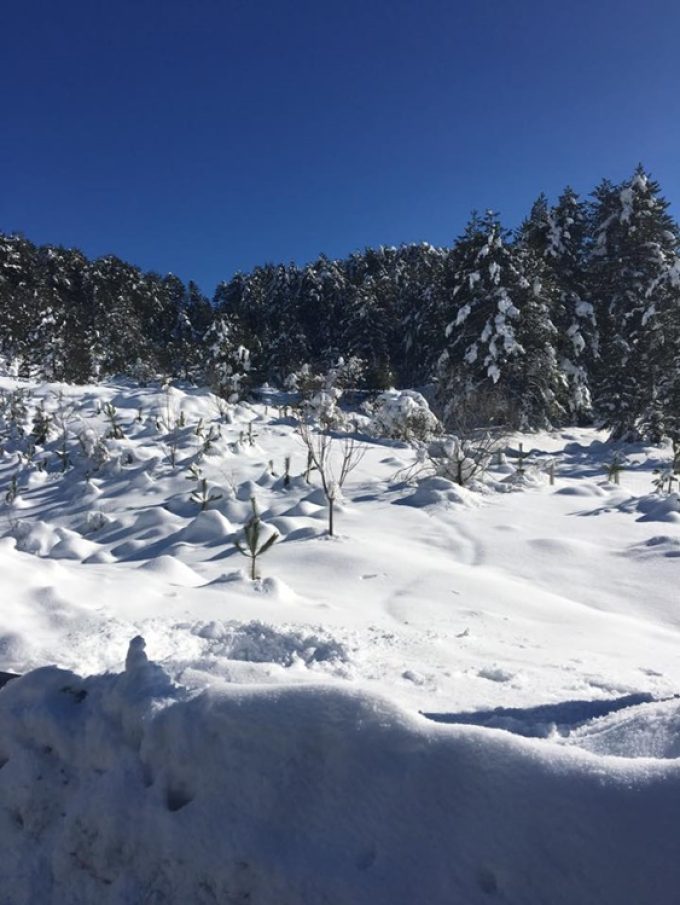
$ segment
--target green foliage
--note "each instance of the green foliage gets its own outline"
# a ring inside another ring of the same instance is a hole
[[[235,545],[241,554],[251,559],[251,580],[256,580],[257,576],[257,559],[269,550],[280,536],[275,530],[267,539],[261,540],[262,523],[258,511],[255,498],[251,497],[252,516],[243,529],[244,537],[244,543],[238,540],[235,541]]]

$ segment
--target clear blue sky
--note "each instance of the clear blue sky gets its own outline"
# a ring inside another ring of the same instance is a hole
[[[680,4],[675,0],[410,0],[277,0],[68,0],[62,1],[3,3],[0,30],[2,93],[0,128],[0,231],[20,231],[35,241],[78,246],[91,256],[112,252],[143,267],[195,279],[211,294],[218,279],[265,261],[309,261],[322,251],[337,257],[368,245],[421,241],[447,245],[460,233],[472,208],[499,210],[509,226],[516,226],[540,190],[554,197],[567,182],[586,194],[602,176],[622,180],[640,159],[659,180],[676,213],[680,205]]]

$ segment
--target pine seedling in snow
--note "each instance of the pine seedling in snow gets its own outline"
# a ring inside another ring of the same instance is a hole
[[[35,410],[32,423],[32,434],[35,445],[44,446],[47,441],[51,426],[52,418],[45,410],[43,402]]]
[[[550,486],[554,486],[555,480],[555,461],[553,458],[549,463],[547,469],[548,474],[549,478],[549,482]]]
[[[624,466],[620,456],[617,452],[608,467],[607,476],[608,481],[612,482],[618,485],[620,484],[620,473],[624,470]]]
[[[5,495],[5,502],[11,506],[14,502],[18,494],[18,477],[15,473],[11,478],[9,487]]]
[[[202,512],[206,510],[210,504],[222,498],[222,494],[215,494],[210,492],[207,479],[202,475],[202,471],[196,464],[192,464],[189,469],[190,474],[186,476],[188,480],[196,481],[197,485],[190,495],[191,501],[199,505]]]
[[[187,480],[192,480],[197,481],[201,479],[202,475],[202,470],[196,464],[192,463],[189,467],[189,474],[185,476]]]
[[[269,550],[279,537],[275,530],[267,539],[261,542],[260,538],[262,523],[257,509],[256,500],[252,496],[251,501],[253,515],[243,529],[244,533],[245,545],[238,540],[234,543],[240,553],[251,560],[251,580],[257,580],[257,558]]]
[[[106,436],[111,439],[117,439],[119,440],[124,438],[124,432],[118,417],[117,410],[114,405],[110,403],[106,403],[103,409],[103,412],[109,424],[109,428]]]
[[[523,443],[519,443],[518,450],[518,461],[517,465],[516,472],[519,476],[523,476],[525,474],[525,470],[524,463],[525,457],[523,449]]]
[[[652,480],[657,492],[671,494],[673,491],[673,485],[676,483],[680,484],[680,480],[674,472],[672,468],[667,468],[663,469],[655,469],[653,473],[656,477]]]
[[[287,455],[284,460],[284,473],[283,486],[287,488],[290,484],[290,475],[291,457]]]
[[[205,455],[211,450],[213,445],[221,436],[220,431],[212,425],[210,425],[208,432],[202,435],[202,441],[201,456]]]

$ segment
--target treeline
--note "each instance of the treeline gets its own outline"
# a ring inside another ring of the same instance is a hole
[[[282,384],[293,371],[324,372],[341,357],[355,359],[364,387],[436,385],[441,412],[449,423],[501,421],[524,428],[599,420],[617,436],[680,437],[680,233],[656,182],[640,167],[621,185],[604,180],[586,201],[567,188],[553,206],[542,194],[519,229],[510,234],[493,213],[473,215],[462,236],[448,249],[424,244],[366,250],[339,261],[322,257],[306,266],[266,264],[219,284],[211,301],[191,282],[144,272],[113,256],[90,261],[78,250],[35,245],[21,236],[0,235],[0,353],[13,362],[18,374],[83,383],[122,373],[142,379],[158,373],[209,382],[226,396],[253,381]]]

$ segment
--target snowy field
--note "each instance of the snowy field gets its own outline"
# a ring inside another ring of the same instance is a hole
[[[24,426],[27,433],[38,401],[55,416],[51,437],[28,456],[14,424],[0,458],[0,670],[20,674],[48,666],[0,690],[0,828],[5,876],[0,903],[249,903],[253,905],[379,905],[461,903],[664,905],[679,901],[678,817],[680,802],[680,653],[680,499],[654,491],[653,470],[669,465],[670,448],[619,447],[626,464],[617,486],[606,477],[613,450],[595,430],[575,429],[510,438],[507,462],[491,468],[484,490],[465,490],[441,478],[402,481],[415,455],[404,442],[370,440],[336,507],[336,536],[328,537],[326,503],[315,472],[305,481],[306,454],[293,422],[272,405],[236,405],[225,418],[216,399],[203,390],[111,384],[84,387],[33,385],[3,377],[0,391],[30,390]],[[258,564],[262,579],[250,581],[248,562],[236,548],[254,496],[265,527],[280,537]],[[197,464],[213,499],[204,511],[191,496],[199,482],[187,478]],[[520,440],[527,454],[525,479],[517,481],[514,462]],[[112,426],[105,405],[112,404],[122,437],[102,439]],[[289,486],[283,480],[285,457],[291,458]],[[66,447],[56,424],[66,424]]]

